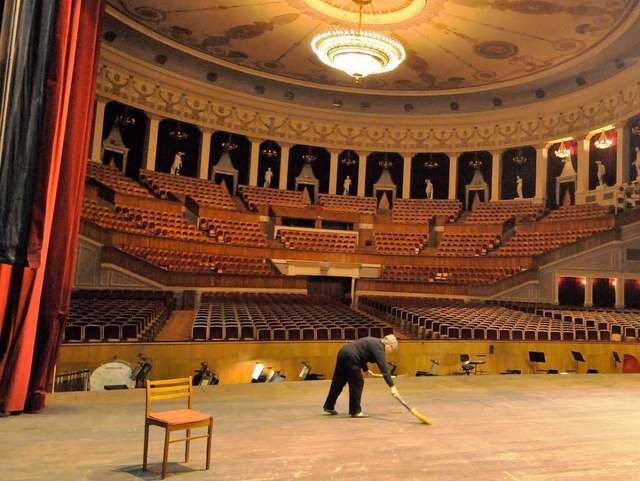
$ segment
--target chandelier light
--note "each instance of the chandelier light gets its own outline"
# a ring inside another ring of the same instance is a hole
[[[613,144],[613,140],[607,137],[605,131],[602,131],[599,136],[599,138],[595,141],[594,146],[600,149],[604,149],[608,148]]]
[[[350,167],[356,164],[357,161],[355,157],[353,156],[351,151],[347,151],[345,155],[341,160],[341,163],[347,167]]]
[[[273,144],[274,143],[270,140],[269,140],[266,146],[261,150],[261,154],[268,158],[273,158],[278,156],[278,151]]]
[[[135,125],[136,119],[129,114],[129,110],[127,106],[125,106],[122,113],[115,118],[115,123],[118,128],[124,128],[129,127]]]
[[[351,0],[358,5],[359,16],[357,29],[343,29],[327,31],[316,36],[312,39],[311,45],[314,52],[322,62],[331,67],[347,73],[358,81],[362,78],[372,74],[377,74],[392,71],[405,60],[406,54],[401,43],[378,32],[362,29],[362,22],[363,6],[370,4],[373,0]]]
[[[480,160],[478,152],[475,152],[474,155],[473,159],[471,161],[470,160],[468,165],[475,170],[479,170],[483,165],[483,164],[482,160]]]
[[[308,149],[306,154],[302,155],[302,159],[307,163],[312,163],[318,158],[312,152],[312,150],[310,146],[308,146]]]
[[[224,150],[231,151],[237,149],[238,147],[237,143],[234,142],[232,134],[230,133],[228,138],[227,141],[226,141],[221,144]]]
[[[187,133],[183,130],[180,122],[177,122],[176,128],[168,133],[173,138],[180,141],[185,140],[189,137],[188,136]]]
[[[524,154],[520,148],[519,147],[516,153],[512,158],[513,162],[518,165],[522,165],[526,163],[528,159],[527,158]]]
[[[556,157],[563,159],[571,156],[571,149],[566,147],[566,146],[563,140],[555,153]]]
[[[429,155],[429,159],[424,162],[423,165],[426,169],[430,170],[434,170],[438,168],[439,164],[437,160],[434,160],[433,156],[434,155],[430,153]]]
[[[633,135],[640,136],[640,122],[638,122],[631,128],[631,132]]]
[[[379,161],[378,165],[384,169],[384,170],[388,170],[389,169],[393,166],[393,162],[388,159],[388,155],[385,151],[383,159]]]

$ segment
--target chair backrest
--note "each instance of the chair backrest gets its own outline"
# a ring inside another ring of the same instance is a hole
[[[151,404],[155,401],[163,401],[184,398],[187,400],[187,408],[192,409],[192,398],[193,392],[192,377],[190,377],[164,380],[156,380],[154,381],[146,380],[146,415],[148,416],[151,412]]]
[[[469,361],[470,357],[468,354],[461,354],[460,357],[460,361],[463,363],[465,363]]]

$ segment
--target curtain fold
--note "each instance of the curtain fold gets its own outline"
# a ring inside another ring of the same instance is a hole
[[[17,267],[0,267],[0,280],[10,277],[10,283],[0,283],[0,345],[5,355],[0,354],[0,411],[37,411],[44,406],[44,390],[49,381],[57,356],[72,287],[85,174],[91,126],[100,30],[104,0],[60,0],[55,2],[56,10],[54,34],[50,52],[51,56],[46,83],[45,106],[39,145],[38,175],[34,189],[30,238],[35,240],[42,232],[41,266],[36,269]]]

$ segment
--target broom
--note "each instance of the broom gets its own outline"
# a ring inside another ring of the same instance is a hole
[[[427,418],[415,409],[410,406],[398,395],[394,395],[395,398],[412,414],[422,422],[427,425],[433,425],[433,422]],[[383,377],[383,374],[374,373],[372,377]]]
[[[399,395],[394,395],[395,399],[396,399],[412,414],[422,422],[427,425],[433,425],[433,422],[429,419],[427,418],[419,412],[414,408],[411,407],[406,403],[404,401]]]

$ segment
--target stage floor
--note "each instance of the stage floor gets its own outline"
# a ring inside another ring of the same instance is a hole
[[[427,377],[398,377],[397,384],[403,399],[435,422],[433,426],[424,425],[392,397],[382,379],[367,379],[362,406],[370,419],[352,419],[346,415],[348,394],[345,389],[337,405],[340,416],[324,416],[322,406],[330,381],[295,382],[197,387],[194,408],[215,415],[212,468],[204,472],[204,441],[193,442],[190,464],[180,463],[183,443],[172,445],[167,479],[232,481],[265,480],[290,480],[569,481],[626,481],[640,479],[640,374],[588,374],[540,375],[494,375]],[[42,414],[13,416],[0,420],[0,480],[131,480],[160,478],[162,429],[151,427],[150,470],[141,471],[144,417],[144,390],[54,394],[48,397],[48,408]]]

